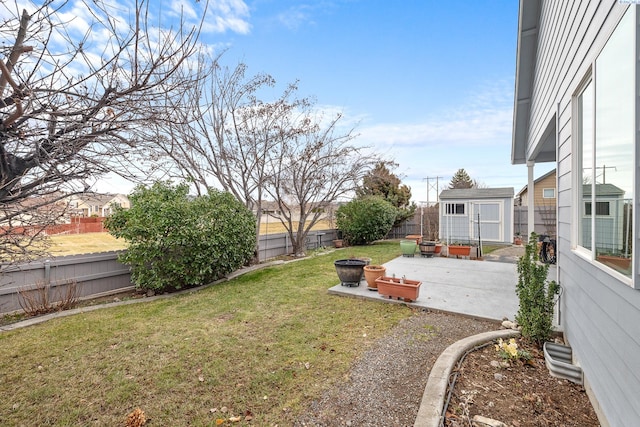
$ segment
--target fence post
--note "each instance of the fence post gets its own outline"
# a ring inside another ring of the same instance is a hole
[[[49,285],[50,283],[50,259],[49,261],[48,259],[44,261],[44,279],[45,285]]]

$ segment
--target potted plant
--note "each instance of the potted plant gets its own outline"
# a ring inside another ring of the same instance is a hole
[[[363,276],[363,269],[366,264],[366,261],[355,259],[343,259],[334,261],[334,265],[342,286],[358,286]]]
[[[420,252],[423,257],[427,257],[429,258],[434,256],[436,249],[436,243],[431,241],[424,241],[419,244],[419,246]]]
[[[522,238],[520,234],[521,233],[516,233],[514,237],[514,244],[517,245],[522,245]]]
[[[437,255],[441,254],[442,248],[443,247],[442,243],[436,242],[435,249],[434,253]]]
[[[417,300],[421,283],[422,282],[404,278],[399,278],[384,276],[380,276],[376,281],[378,293],[384,297],[402,299],[406,302],[411,302]]]
[[[415,253],[417,246],[417,244],[415,240],[402,240],[400,241],[400,245],[401,251],[403,256],[408,257],[413,257]]]
[[[332,241],[333,243],[335,248],[342,248],[343,246],[343,239],[336,239]]]
[[[364,273],[365,279],[368,285],[368,288],[372,290],[376,290],[377,286],[376,279],[385,275],[386,267],[379,265],[366,265],[364,268]]]

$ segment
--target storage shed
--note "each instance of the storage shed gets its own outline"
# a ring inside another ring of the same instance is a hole
[[[484,242],[511,243],[513,239],[513,220],[514,190],[511,186],[506,188],[484,188],[452,189],[444,190],[440,193],[439,216],[439,235],[442,240],[448,243],[477,241],[480,239]]]

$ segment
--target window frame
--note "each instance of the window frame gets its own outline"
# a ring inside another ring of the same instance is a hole
[[[555,188],[543,188],[542,191],[542,197],[545,199],[551,199],[555,198]],[[547,191],[551,191],[553,195],[549,196],[545,195],[545,191],[546,193]]]
[[[445,213],[444,211],[445,216],[462,216],[466,215],[466,203],[464,202],[461,203],[457,202],[446,202],[445,205]],[[458,208],[462,207],[462,212],[458,212]],[[451,207],[452,209],[449,208]]]
[[[589,68],[571,98],[572,146],[572,186],[577,190],[573,192],[573,204],[572,215],[574,219],[571,229],[571,242],[572,252],[589,262],[593,266],[631,288],[640,289],[640,280],[635,279],[640,273],[639,249],[640,239],[637,231],[632,231],[631,273],[623,273],[598,260],[599,253],[598,248],[596,223],[597,218],[612,217],[612,200],[598,200],[595,181],[587,183],[591,186],[589,198],[582,198],[586,195],[582,192],[584,181],[582,169],[584,160],[590,160],[590,177],[597,180],[596,165],[599,155],[598,133],[596,132],[598,116],[598,63],[612,36],[618,28],[624,17],[615,26],[610,36],[596,55],[590,62]],[[640,61],[636,59],[633,70],[633,81],[635,98],[633,104],[633,120],[634,130],[631,141],[633,158],[632,195],[630,206],[636,207],[640,198],[638,191],[640,187],[640,174],[638,170],[640,163],[640,150],[638,146],[640,139],[640,119],[637,114],[640,110],[640,97],[637,91],[640,86]],[[581,97],[589,86],[592,85],[590,132],[591,142],[591,159],[584,159],[582,133]],[[640,10],[632,10],[635,31],[633,41],[637,58],[640,53]],[[583,219],[588,216],[590,226],[590,247],[581,246],[584,229]],[[640,211],[633,209],[631,220],[634,228],[640,225]],[[595,215],[587,215],[586,202],[591,204],[596,203]],[[609,214],[604,216],[597,205],[602,202],[607,202]]]

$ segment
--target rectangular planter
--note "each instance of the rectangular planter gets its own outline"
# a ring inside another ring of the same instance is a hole
[[[384,297],[402,299],[406,302],[411,302],[418,299],[421,282],[415,280],[394,278],[386,276],[383,276],[376,279],[376,282],[378,293]]]
[[[448,252],[449,256],[470,256],[471,246],[465,245],[451,245],[449,246],[448,247]]]
[[[624,272],[628,271],[629,273],[631,269],[631,258],[626,258],[617,256],[607,255],[597,255],[596,260],[618,271]]]

